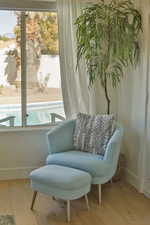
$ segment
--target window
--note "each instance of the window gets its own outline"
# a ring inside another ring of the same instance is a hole
[[[58,32],[57,15],[56,11],[47,12],[43,11],[42,12],[36,11],[6,11],[0,10],[0,20],[6,22],[0,29],[0,127],[25,126],[45,125],[56,122],[65,118],[61,90],[60,69],[59,59]]]

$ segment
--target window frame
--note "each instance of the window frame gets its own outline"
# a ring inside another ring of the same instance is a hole
[[[21,36],[21,43],[20,47],[21,53],[21,111],[22,117],[21,121],[22,123],[22,127],[26,127],[27,125],[27,89],[26,91],[27,84],[26,86],[27,78],[27,72],[26,67],[27,69],[26,56],[26,15],[26,11],[22,11],[24,12],[21,12],[21,22],[20,26]]]
[[[20,25],[21,39],[21,44],[20,48],[21,54],[21,125],[12,127],[0,128],[0,131],[4,131],[4,130],[8,131],[10,130],[14,131],[16,130],[20,130],[21,128],[29,130],[33,128],[33,130],[39,130],[37,129],[43,130],[44,128],[46,129],[49,127],[57,125],[57,123],[55,124],[50,122],[50,123],[42,125],[41,124],[33,125],[28,125],[27,122],[27,75],[27,71],[26,46],[26,13],[27,11],[34,12],[38,11],[39,12],[57,12],[56,2],[54,1],[37,1],[37,0],[18,2],[17,5],[15,0],[7,1],[9,0],[0,2],[0,10],[3,11],[7,10],[8,11],[20,11],[21,13],[21,21]]]
[[[44,1],[38,0],[26,0],[22,1],[12,0],[1,0],[0,3],[0,10],[4,10],[25,11],[55,11],[56,9],[56,0],[42,0]]]

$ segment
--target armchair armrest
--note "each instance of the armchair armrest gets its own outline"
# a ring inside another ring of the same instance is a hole
[[[75,120],[68,120],[70,121],[65,121],[61,123],[61,124],[57,126],[53,129],[52,129],[47,133],[48,151],[50,154],[62,152],[70,150],[74,149],[73,148],[73,133],[75,125]]]
[[[108,180],[115,174],[117,168],[119,156],[120,151],[121,147],[121,143],[123,135],[123,129],[121,125],[117,124],[116,127],[116,129],[107,146],[107,147],[103,160],[107,165],[108,166],[107,173],[108,171],[107,179],[108,177],[107,181]]]
[[[113,135],[109,141],[107,147],[104,157],[104,160],[110,161],[112,163],[117,164],[118,159],[121,147],[121,143],[123,135],[123,128],[120,124],[116,124],[116,129]]]

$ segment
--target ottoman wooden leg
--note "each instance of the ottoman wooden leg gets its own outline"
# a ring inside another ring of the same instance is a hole
[[[101,184],[99,184],[98,187],[98,201],[100,205],[101,203]]]
[[[33,210],[34,205],[37,195],[37,191],[34,191],[31,205],[30,209]]]
[[[89,206],[88,195],[86,193],[85,197],[86,205],[88,210],[89,210]]]
[[[70,200],[67,200],[67,221],[69,224],[70,220]]]

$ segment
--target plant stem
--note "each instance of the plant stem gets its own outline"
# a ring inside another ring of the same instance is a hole
[[[111,103],[110,99],[108,95],[108,92],[107,79],[105,75],[104,86],[105,95],[107,102],[107,114],[110,114],[110,103]]]

